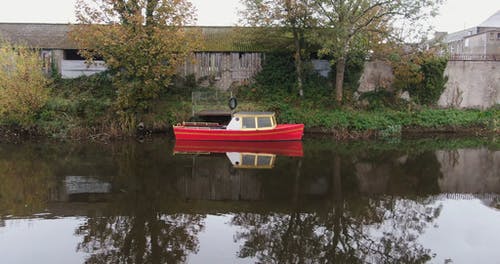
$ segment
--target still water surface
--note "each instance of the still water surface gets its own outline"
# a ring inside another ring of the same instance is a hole
[[[300,143],[252,145],[204,144],[181,144],[162,139],[152,139],[142,143],[131,142],[112,144],[75,144],[33,143],[17,145],[0,144],[0,263],[303,263],[498,263],[500,255],[500,148],[496,140],[459,139],[447,140],[439,139],[338,143],[322,139],[310,139]]]

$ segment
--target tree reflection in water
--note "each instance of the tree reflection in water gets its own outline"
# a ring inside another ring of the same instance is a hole
[[[260,263],[425,263],[432,258],[431,252],[418,243],[417,239],[427,226],[432,224],[439,215],[442,207],[432,199],[414,200],[384,196],[377,199],[361,197],[346,199],[342,192],[340,156],[334,157],[334,167],[332,171],[332,190],[331,199],[324,211],[320,210],[312,212],[302,209],[297,206],[289,213],[275,213],[271,212],[266,214],[239,213],[234,216],[231,223],[243,229],[236,234],[235,239],[244,243],[237,255],[242,258],[252,257],[257,258]]]
[[[87,263],[176,263],[188,260],[188,255],[197,253],[200,247],[199,235],[204,230],[206,213],[224,214],[231,218],[230,224],[239,227],[234,237],[241,246],[238,252],[224,252],[241,257],[251,257],[262,263],[418,263],[429,261],[433,256],[432,252],[419,243],[419,236],[435,222],[441,211],[439,195],[475,193],[471,197],[480,198],[479,194],[498,193],[500,186],[495,167],[499,156],[497,150],[475,149],[441,150],[436,153],[434,146],[420,149],[420,142],[405,145],[350,148],[318,143],[307,148],[303,159],[278,157],[273,170],[237,170],[222,156],[191,157],[166,155],[162,144],[121,144],[109,146],[1,146],[0,151],[0,215],[30,217],[37,213],[54,213],[50,217],[78,216],[86,219],[74,232],[81,238],[77,251],[88,253]],[[109,184],[109,193],[84,193],[78,197],[67,192],[65,182],[68,176],[92,179],[96,182]],[[498,207],[498,200],[493,200],[487,206]]]
[[[128,144],[114,150],[113,158],[117,166],[117,175],[112,183],[120,189],[120,193],[109,205],[108,212],[112,215],[89,217],[76,231],[76,235],[82,236],[82,241],[78,246],[78,250],[92,254],[85,263],[175,263],[184,262],[188,254],[198,252],[198,233],[204,228],[203,221],[206,216],[199,214],[170,213],[175,203],[175,191],[170,189],[172,185],[169,177],[165,177],[165,172],[169,172],[169,161],[165,162],[160,155],[144,156],[139,156],[137,146]]]
[[[128,216],[104,217],[89,218],[86,223],[80,226],[76,232],[77,235],[83,236],[83,240],[78,246],[78,250],[91,253],[91,257],[87,259],[86,263],[175,263],[184,262],[189,253],[198,251],[198,240],[197,235],[202,229],[202,217],[197,215],[186,215],[182,214],[166,215],[155,214],[148,217]]]
[[[330,213],[323,215],[319,213],[299,212],[294,212],[290,214],[272,213],[266,214],[254,214],[248,213],[236,214],[232,220],[232,224],[240,227],[244,230],[236,234],[236,239],[245,242],[238,253],[240,258],[255,257],[262,263],[410,263],[424,263],[432,258],[431,252],[416,241],[418,237],[426,227],[434,221],[439,214],[440,207],[409,200],[394,200],[387,198],[376,201],[371,199],[367,204],[361,216],[349,211],[349,203],[344,203],[342,208],[333,208]]]

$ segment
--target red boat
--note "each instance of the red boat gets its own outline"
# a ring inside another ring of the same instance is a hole
[[[227,141],[192,141],[182,140],[175,142],[174,153],[202,154],[217,153],[239,152],[242,153],[261,153],[274,154],[284,156],[303,157],[303,149],[301,141],[290,141],[268,142],[249,142]]]
[[[224,153],[236,169],[272,169],[276,160],[276,156],[282,156],[303,157],[302,141],[285,141],[263,142],[225,141],[194,141],[180,140],[182,141],[175,141],[174,154],[194,154],[198,155],[203,154],[215,154]]]
[[[233,115],[228,125],[221,125],[217,123],[199,122],[184,122],[173,127],[176,140],[193,140],[226,141],[290,141],[302,139],[304,126],[303,124],[277,124],[275,116],[273,112],[238,112]]]

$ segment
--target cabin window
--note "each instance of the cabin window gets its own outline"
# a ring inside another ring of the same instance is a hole
[[[243,154],[242,157],[242,165],[245,166],[251,166],[255,165],[255,160],[256,156],[255,155]]]
[[[255,119],[254,117],[243,117],[242,120],[242,128],[256,128],[256,124]]]
[[[258,156],[257,159],[257,165],[260,166],[268,166],[273,164],[271,164],[272,160],[272,156]]]
[[[261,128],[272,128],[272,122],[270,117],[258,117],[257,119],[258,127]]]

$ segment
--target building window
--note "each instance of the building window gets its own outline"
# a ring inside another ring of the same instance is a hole
[[[64,50],[64,60],[86,60],[77,52],[79,51],[75,49],[71,49],[69,50]]]
[[[500,33],[497,33],[497,40],[500,40]]]
[[[82,61],[86,59],[80,55],[79,50],[75,49],[66,49],[68,50],[64,50],[63,55],[64,60],[78,60]],[[103,60],[102,56],[94,56],[93,60]]]

